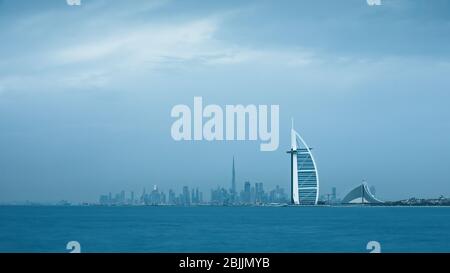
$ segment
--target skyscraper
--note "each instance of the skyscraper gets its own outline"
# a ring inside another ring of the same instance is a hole
[[[176,203],[176,197],[175,192],[171,189],[169,190],[168,199],[168,204],[173,205],[177,204]]]
[[[147,189],[143,188],[143,191],[139,201],[141,205],[142,204],[145,204],[146,200],[146,190]]]
[[[292,121],[291,136],[291,150],[287,152],[291,154],[291,203],[299,205],[317,205],[319,194],[319,178],[314,159],[311,150],[301,137],[294,129]]]
[[[332,191],[331,198],[332,201],[336,201],[337,197],[337,192],[336,187],[332,187]]]
[[[231,201],[234,202],[236,201],[236,185],[235,168],[235,162],[234,157],[233,155],[232,170],[232,177],[231,194]]]
[[[257,203],[261,203],[262,202],[264,198],[263,198],[264,196],[263,183],[255,183],[255,199]]]
[[[150,204],[153,205],[157,205],[161,203],[161,195],[156,185],[155,184],[152,193],[151,191],[150,198]]]
[[[182,192],[183,200],[182,202],[184,206],[189,206],[191,202],[190,201],[190,195],[189,188],[186,186],[184,186],[183,189],[183,194]]]
[[[200,202],[201,204],[200,195],[199,188],[196,188],[195,195],[195,203],[199,204]]]
[[[244,201],[244,203],[250,203],[251,199],[251,185],[249,181],[246,181],[244,184],[244,188],[242,201]]]
[[[126,200],[125,199],[125,192],[123,189],[120,194],[120,201],[118,201],[122,204],[125,204]]]
[[[134,191],[131,191],[130,204],[133,205],[134,205]]]

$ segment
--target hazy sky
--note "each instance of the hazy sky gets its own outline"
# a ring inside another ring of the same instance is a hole
[[[0,0],[0,202],[32,200],[37,201],[97,201],[98,195],[123,190],[141,192],[143,187],[150,188],[155,184],[165,191],[172,187],[179,193],[183,185],[198,186],[208,195],[210,189],[218,185],[230,187],[232,155],[236,157],[237,187],[242,188],[244,181],[263,182],[266,190],[278,185],[288,190],[290,177],[289,137],[290,119],[295,118],[296,128],[313,149],[321,181],[321,194],[329,193],[334,185],[341,197],[363,179],[375,186],[380,199],[389,200],[410,197],[450,196],[450,1],[383,0],[379,6],[369,6],[365,0],[325,1],[141,1],[82,0],[82,6],[68,6],[65,0],[41,1]],[[172,106],[180,103],[192,105],[194,96],[202,96],[205,104],[280,104],[280,148],[274,152],[259,152],[259,142],[175,142],[170,135]]]

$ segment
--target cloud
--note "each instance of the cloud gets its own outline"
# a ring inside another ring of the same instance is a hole
[[[80,42],[76,45],[53,51],[49,54],[49,59],[53,61],[55,65],[73,65],[94,63],[98,66],[106,65],[105,70],[112,67],[148,69],[149,70],[166,65],[190,65],[194,63],[200,65],[230,65],[248,62],[278,62],[294,66],[299,65],[306,65],[312,62],[313,54],[301,48],[279,50],[275,49],[257,49],[247,46],[238,45],[225,41],[216,38],[223,16],[211,16],[209,17],[176,24],[148,24],[140,27],[130,26],[124,29],[117,30],[115,34],[108,36]]]
[[[368,5],[371,6],[377,6],[381,5],[381,0],[366,0]]]
[[[71,6],[76,5],[76,6],[80,6],[81,4],[81,0],[66,0],[67,4]]]
[[[63,49],[56,53],[55,58],[60,61],[70,63],[106,59],[126,55],[125,61],[143,63],[160,60],[167,56],[183,59],[191,59],[200,54],[203,50],[208,50],[212,41],[212,36],[216,29],[216,23],[212,20],[198,20],[200,21],[189,22],[177,25],[149,25],[139,28],[133,27],[123,30],[117,35],[109,37],[83,42],[73,47]]]
[[[137,74],[147,74],[167,68],[174,69],[182,69],[197,66],[225,66],[249,63],[272,64],[276,63],[291,66],[304,66],[309,64],[313,61],[314,55],[301,48],[289,49],[267,49],[255,48],[219,39],[218,35],[222,26],[232,13],[227,12],[198,18],[191,18],[167,22],[155,20],[121,23],[112,23],[108,26],[108,21],[102,17],[97,17],[79,21],[76,29],[72,29],[71,35],[63,35],[57,32],[50,34],[46,37],[47,41],[36,50],[27,53],[20,58],[11,58],[4,62],[17,70],[0,79],[4,84],[4,89],[8,90],[40,87],[47,89],[94,88],[113,86],[120,80],[125,81],[127,76],[133,77]],[[47,19],[40,15],[38,22],[46,26],[50,21],[54,20],[54,15],[47,13]],[[95,25],[105,27],[102,29],[91,29]]]
[[[98,13],[103,6],[97,2],[97,7],[87,6],[89,14],[83,13],[83,17],[77,19],[76,28],[57,27],[42,40],[38,39],[36,49],[32,51],[28,50],[18,57],[9,57],[0,64],[0,71],[8,71],[0,77],[0,85],[5,90],[64,90],[101,88],[108,89],[127,87],[143,82],[147,83],[153,75],[167,75],[176,71],[188,71],[194,68],[205,69],[226,67],[247,68],[265,68],[284,70],[299,74],[310,74],[307,70],[320,72],[334,66],[341,56],[333,56],[298,46],[291,45],[282,47],[273,45],[244,43],[245,39],[241,40],[225,39],[220,35],[237,14],[242,15],[239,11],[224,11],[203,16],[193,15],[170,19],[145,15],[139,18],[139,10],[114,9],[114,16]],[[55,16],[61,15],[48,12],[34,21],[37,30],[45,29],[56,20]],[[165,1],[148,4],[148,12],[163,6]],[[71,22],[75,19],[71,17],[61,23]]]

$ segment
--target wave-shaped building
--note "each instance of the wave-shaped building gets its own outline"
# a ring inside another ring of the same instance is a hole
[[[292,204],[301,205],[316,205],[319,197],[319,177],[314,158],[311,152],[311,150],[302,138],[294,129],[292,124],[291,133],[291,150],[287,152],[291,154],[291,200]]]
[[[380,204],[384,202],[376,198],[369,188],[367,184],[368,183],[362,183],[353,189],[343,198],[342,203],[345,204]]]

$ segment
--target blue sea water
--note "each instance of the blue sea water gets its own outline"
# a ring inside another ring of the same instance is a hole
[[[65,245],[70,241],[78,241],[81,245],[81,252],[368,252],[365,245],[370,241],[378,241],[381,245],[381,252],[450,252],[450,208],[446,207],[206,207],[52,207],[0,207],[0,252],[68,252]]]

